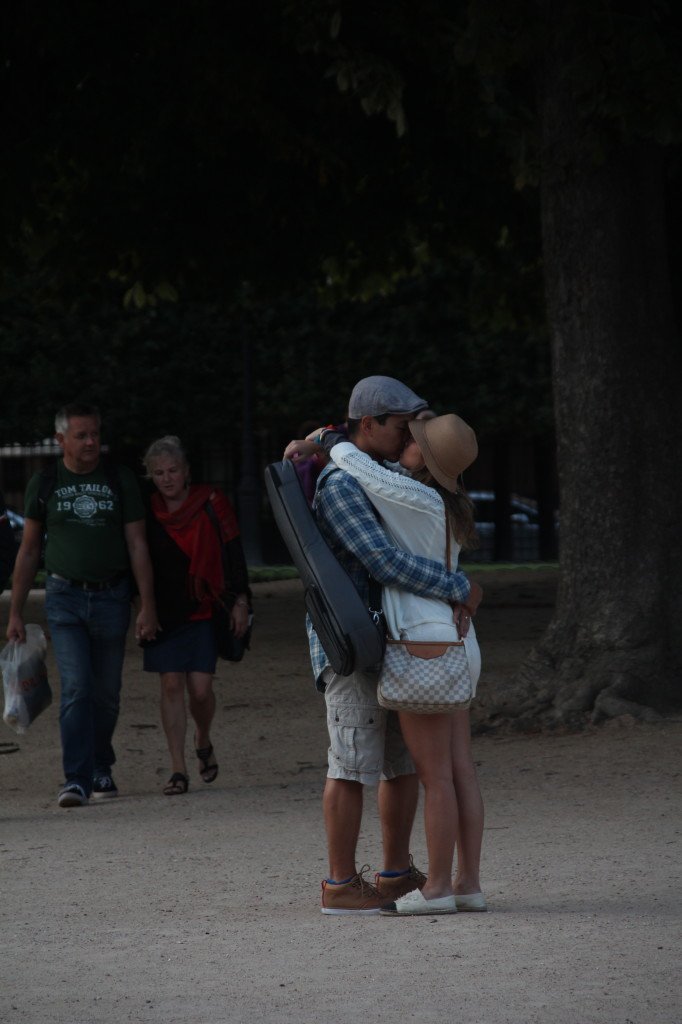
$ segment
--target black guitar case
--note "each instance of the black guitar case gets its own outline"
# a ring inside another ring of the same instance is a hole
[[[385,646],[385,625],[377,602],[377,609],[372,611],[365,605],[348,574],[338,561],[321,533],[305,497],[292,462],[286,461],[270,464],[265,471],[266,488],[276,522],[303,583],[306,608],[324,650],[336,674],[346,675],[374,667],[382,660]]]

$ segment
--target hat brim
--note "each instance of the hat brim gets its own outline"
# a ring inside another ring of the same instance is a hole
[[[478,446],[474,431],[462,420],[453,413],[430,420],[410,420],[408,427],[422,454],[427,468],[436,481],[453,493],[457,491],[457,482],[462,473],[475,461],[478,453]],[[443,451],[447,445],[447,454]]]

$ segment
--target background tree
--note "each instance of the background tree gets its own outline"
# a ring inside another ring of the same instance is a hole
[[[679,24],[664,4],[627,4],[565,11],[547,2],[540,93],[542,165],[543,246],[552,349],[562,503],[562,576],[556,618],[524,676],[526,695],[519,709],[546,704],[551,716],[569,720],[592,708],[596,717],[629,711],[644,716],[643,706],[665,707],[680,699],[682,593],[677,583],[682,567],[682,550],[675,537],[682,503],[682,479],[673,469],[682,437],[678,391],[682,373],[680,339],[672,302],[666,211],[666,175],[672,169],[662,144],[681,137],[682,90],[679,61]]]
[[[554,622],[500,709],[502,715],[553,723],[582,721],[586,711],[595,719],[627,711],[642,717],[680,702],[679,679],[682,665],[681,596],[675,582],[682,567],[682,554],[674,536],[682,502],[682,481],[671,469],[682,438],[677,390],[682,373],[680,340],[671,291],[670,255],[678,243],[667,231],[666,211],[678,206],[682,92],[679,60],[680,22],[678,13],[664,3],[627,3],[507,5],[482,1],[471,4],[460,56],[475,63],[501,108],[521,115],[519,76],[531,70],[537,93],[537,147],[528,145],[534,135],[523,131],[512,155],[521,180],[539,179],[542,202],[542,244],[551,341],[561,495],[561,583]]]

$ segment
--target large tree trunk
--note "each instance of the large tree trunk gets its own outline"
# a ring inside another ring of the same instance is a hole
[[[682,493],[680,408],[681,357],[671,298],[665,228],[663,159],[657,147],[607,141],[600,155],[576,105],[569,36],[551,25],[541,88],[543,242],[548,310],[551,329],[561,503],[560,540],[560,583],[555,618],[497,712],[526,726],[532,722],[574,724],[626,713],[648,718],[679,704],[682,669]],[[550,13],[563,5],[547,4]]]

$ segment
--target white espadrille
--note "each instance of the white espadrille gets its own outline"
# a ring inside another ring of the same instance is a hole
[[[420,890],[416,889],[392,902],[381,907],[380,913],[389,916],[412,916],[457,913],[457,907],[454,895],[431,899],[425,898]]]
[[[465,912],[483,912],[487,911],[487,903],[481,891],[473,894],[456,894],[455,898],[458,911]]]

